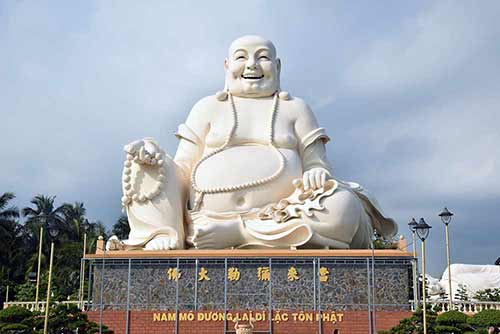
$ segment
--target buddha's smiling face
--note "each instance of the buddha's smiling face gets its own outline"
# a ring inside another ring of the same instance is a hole
[[[273,95],[279,88],[280,61],[276,56],[276,51],[274,45],[269,41],[257,36],[245,36],[236,40],[231,44],[228,57],[225,61],[226,77],[226,87],[232,95],[243,97],[264,97]]]

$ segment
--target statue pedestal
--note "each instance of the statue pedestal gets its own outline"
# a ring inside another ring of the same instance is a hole
[[[223,333],[234,329],[234,320],[246,321],[250,318],[255,319],[255,330],[272,333],[316,333],[321,328],[323,333],[334,333],[335,328],[340,333],[369,333],[369,327],[375,318],[376,330],[388,329],[410,313],[412,296],[412,254],[398,250],[273,250],[203,250],[103,252],[86,256],[85,261],[89,262],[89,304],[87,308],[90,318],[99,323],[100,321],[114,329],[116,333],[147,333],[162,332],[195,333],[202,329],[212,333]]]

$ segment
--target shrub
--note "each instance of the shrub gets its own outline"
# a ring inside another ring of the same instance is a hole
[[[49,327],[51,332],[56,333],[74,333],[78,327],[79,333],[99,333],[99,329],[96,323],[89,321],[87,315],[81,312],[79,308],[75,305],[66,305],[60,304],[51,309],[49,313],[50,318],[49,321]],[[102,328],[102,333],[114,333],[103,325]]]
[[[477,330],[473,332],[471,331],[464,332],[463,334],[488,334],[488,331],[485,329],[477,329]]]
[[[24,308],[17,306],[13,306],[7,308],[0,311],[0,323],[18,323],[22,321],[27,318],[31,317],[32,313],[28,310]]]
[[[490,309],[488,310],[483,310],[476,314],[468,320],[469,324],[470,324],[476,328],[486,328],[489,326],[498,326],[500,323],[500,310],[494,310]]]
[[[453,310],[441,314],[437,316],[436,321],[437,325],[435,329],[436,333],[443,334],[455,333],[456,334],[464,333],[464,331],[470,329],[470,327],[467,322],[468,316],[458,311]]]
[[[423,310],[419,305],[419,308],[415,311],[411,317],[401,320],[399,324],[389,330],[385,331],[379,331],[379,334],[408,334],[415,333],[422,334]],[[434,334],[436,325],[436,312],[432,311],[430,305],[427,305],[427,324],[428,334]]]
[[[25,282],[27,283],[20,284],[15,287],[15,299],[18,301],[31,301],[35,299],[35,295],[36,287],[33,283],[29,282]]]
[[[34,332],[27,326],[22,324],[7,324],[0,327],[0,333],[5,334],[18,334],[20,333],[25,334]]]
[[[87,315],[83,313],[74,305],[65,305],[59,304],[49,310],[49,318],[48,325],[49,333],[56,334],[75,333],[78,328],[78,333],[84,334],[99,333],[99,327],[95,322],[89,321]],[[39,312],[32,312],[20,307],[13,306],[0,311],[0,334],[21,334],[42,333],[44,322],[44,315]],[[112,334],[113,332],[103,325],[101,333],[105,334]]]
[[[461,334],[465,333],[459,328],[454,326],[439,325],[434,328],[436,334],[451,334],[449,333],[457,334]]]
[[[436,321],[439,325],[458,326],[462,325],[467,324],[467,322],[468,316],[463,313],[458,311],[453,310],[441,314],[437,316]]]

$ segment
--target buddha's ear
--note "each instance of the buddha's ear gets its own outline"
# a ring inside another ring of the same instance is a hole
[[[280,75],[281,69],[281,59],[279,58],[276,59],[277,65],[277,70]]]
[[[227,57],[224,61],[224,68],[227,72],[228,68],[228,61]]]

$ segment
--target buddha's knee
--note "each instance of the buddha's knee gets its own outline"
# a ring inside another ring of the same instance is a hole
[[[323,236],[350,244],[357,233],[361,224],[364,224],[364,209],[358,197],[350,190],[343,188],[339,188],[330,196],[325,198],[322,204],[325,209],[315,212],[315,218],[316,222],[313,225],[315,231]]]
[[[182,181],[179,169],[173,160],[167,155],[165,155],[164,164],[159,168],[154,168],[144,165],[134,163],[131,167],[131,171],[130,175],[132,184],[137,193],[144,194],[152,194],[147,200],[143,201],[132,200],[126,207],[127,214],[131,230],[129,238],[136,240],[147,239],[153,233],[160,229],[167,227],[174,229],[178,232],[179,245],[182,245],[184,240],[183,221],[184,195],[182,192]]]

